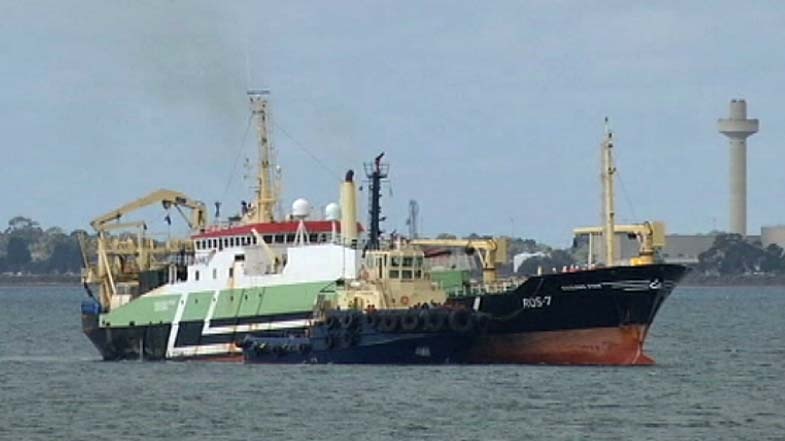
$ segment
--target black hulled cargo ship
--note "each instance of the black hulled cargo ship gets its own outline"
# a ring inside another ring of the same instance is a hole
[[[307,332],[285,338],[248,338],[243,343],[247,362],[286,363],[435,364],[448,363],[485,364],[508,363],[531,364],[614,365],[648,365],[654,362],[644,351],[644,342],[651,324],[659,309],[686,271],[683,266],[664,264],[608,268],[532,277],[508,292],[453,298],[444,306],[435,308],[425,305],[402,311],[339,312],[331,317],[341,317],[319,323]],[[355,317],[348,321],[343,317]]]

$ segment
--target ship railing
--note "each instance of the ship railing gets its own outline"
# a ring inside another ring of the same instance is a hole
[[[453,297],[461,297],[482,295],[489,294],[502,294],[514,290],[523,283],[526,279],[516,278],[512,278],[485,283],[476,283],[449,291],[448,294]]]

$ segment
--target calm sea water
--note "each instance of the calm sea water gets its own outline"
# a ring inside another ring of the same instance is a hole
[[[708,439],[785,439],[785,288],[679,288],[663,307],[646,346],[659,363],[654,367],[618,368],[521,366],[467,367],[246,366],[241,364],[101,362],[88,340],[80,333],[79,304],[83,294],[79,288],[0,288],[0,440],[155,440],[162,439],[259,440],[447,439],[451,440]]]

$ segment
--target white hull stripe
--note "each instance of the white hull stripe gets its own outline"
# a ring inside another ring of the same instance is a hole
[[[166,354],[167,358],[188,357],[223,354],[229,354],[242,352],[232,343],[228,343],[174,347],[179,330],[179,324],[182,319],[188,298],[188,293],[184,293],[179,300],[168,338]],[[217,335],[276,330],[302,328],[310,325],[310,319],[287,320],[212,327],[211,323],[221,291],[217,289],[213,295],[203,324],[202,335]]]
[[[175,351],[174,347],[177,334],[179,330],[179,323],[181,320],[187,303],[188,297],[188,293],[184,293],[181,297],[177,306],[177,309],[170,330],[169,339],[168,337],[166,356],[168,357],[172,357]]]

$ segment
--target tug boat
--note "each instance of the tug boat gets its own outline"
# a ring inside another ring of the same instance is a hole
[[[498,281],[493,263],[507,251],[501,238],[478,246],[488,251],[483,263],[483,283],[449,282],[448,272],[433,271],[425,250],[433,241],[381,237],[381,182],[388,174],[381,155],[365,167],[370,191],[368,232],[358,221],[354,172],[349,170],[340,186],[340,204],[328,204],[323,215],[313,213],[307,200],[296,199],[288,217],[276,217],[280,185],[273,177],[274,152],[268,137],[268,93],[249,92],[250,106],[257,125],[260,160],[256,201],[241,206],[241,214],[227,223],[208,223],[205,204],[175,191],[159,190],[95,219],[91,224],[97,233],[97,254],[94,264],[85,257],[84,285],[88,296],[81,304],[83,331],[105,360],[230,360],[254,363],[350,363],[369,364],[520,363],[634,365],[654,362],[642,349],[649,328],[659,308],[687,270],[681,266],[656,263],[654,257],[660,231],[647,223],[636,230],[642,240],[641,257],[624,265],[614,261],[612,238],[607,264],[578,271]],[[166,210],[191,211],[186,220],[191,233],[187,239],[162,242],[145,237],[145,222],[126,220],[134,210],[158,203]],[[613,238],[612,191],[610,200],[604,234]],[[609,140],[603,147],[608,152],[607,171],[612,169]]]

